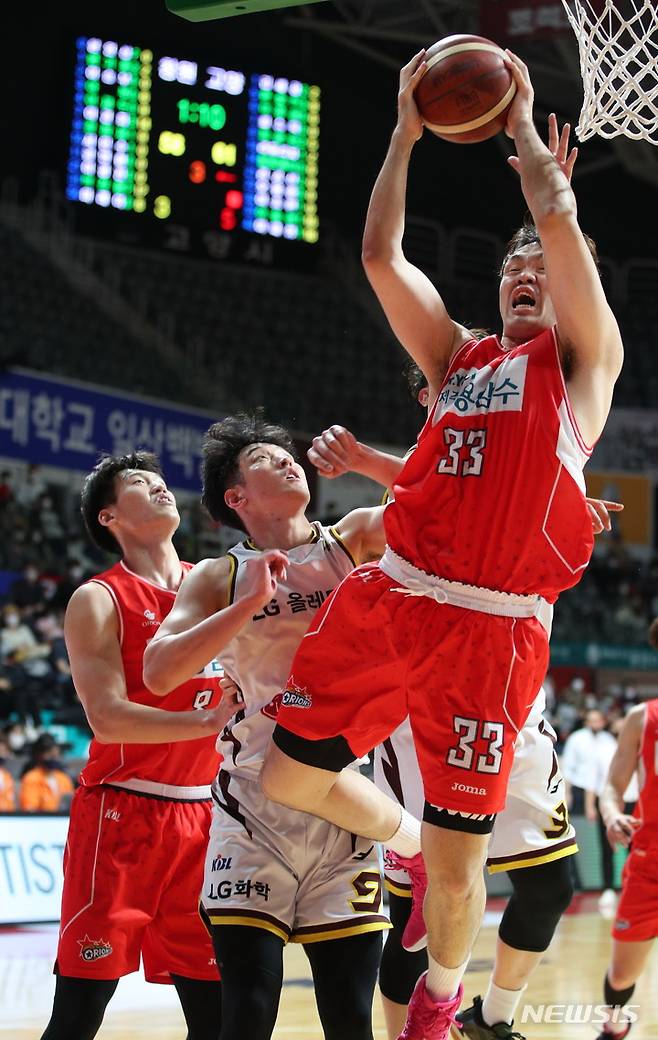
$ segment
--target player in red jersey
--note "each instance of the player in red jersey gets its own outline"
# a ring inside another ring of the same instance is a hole
[[[343,766],[385,739],[409,712],[425,790],[423,849],[429,882],[424,907],[429,943],[429,972],[418,981],[402,1038],[446,1039],[461,999],[461,980],[482,916],[485,895],[482,868],[496,813],[503,807],[515,739],[539,690],[547,665],[548,639],[537,617],[540,596],[550,602],[579,579],[591,555],[593,539],[581,473],[607,417],[623,354],[619,330],[605,297],[588,244],[578,225],[575,200],[566,174],[537,134],[532,117],[533,92],[526,66],[508,52],[508,63],[518,85],[505,128],[518,148],[514,163],[535,225],[514,237],[499,283],[503,336],[474,340],[470,331],[451,319],[436,289],[402,254],[406,176],[412,147],[423,131],[412,93],[424,69],[422,52],[402,71],[398,123],[368,211],[363,250],[365,270],[399,339],[438,391],[437,401],[393,490],[395,499],[384,511],[388,548],[379,565],[359,568],[346,579],[307,633],[293,664],[289,687],[304,691],[304,706],[283,707],[261,781],[273,799],[317,814],[365,836],[380,840],[407,858],[415,850],[400,828],[400,812],[393,802],[364,788],[366,780],[346,775]]]
[[[172,607],[178,587],[192,565],[181,562],[171,541],[180,521],[174,497],[167,488],[155,455],[139,451],[123,457],[105,457],[86,478],[82,493],[82,512],[90,536],[101,549],[120,555],[121,561],[81,586],[70,600],[65,619],[65,634],[74,683],[95,736],[73,802],[64,863],[64,882],[53,1013],[41,1040],[91,1040],[99,1030],[106,1007],[121,977],[137,970],[142,957],[147,981],[175,984],[187,1023],[188,1040],[217,1040],[221,1022],[221,989],[212,946],[197,912],[211,811],[210,787],[219,763],[215,738],[238,707],[236,697],[222,698],[216,662],[162,699],[148,692],[142,681],[142,661],[145,648]]]
[[[611,763],[605,788],[600,798],[600,806],[610,844],[631,848],[623,870],[622,892],[612,931],[613,941],[612,959],[604,980],[604,997],[608,1010],[608,1018],[598,1039],[626,1037],[637,1016],[629,1005],[636,985],[658,934],[658,699],[653,699],[630,710],[620,731],[617,749]],[[642,788],[632,816],[625,813],[623,796],[627,785],[637,768]]]
[[[521,1035],[513,1031],[513,1019],[528,982],[550,944],[561,917],[572,898],[573,888],[568,857],[578,851],[564,800],[564,783],[553,748],[555,735],[549,722],[542,717],[543,699],[540,694],[516,743],[505,808],[497,817],[489,849],[488,870],[493,873],[507,868],[513,891],[498,928],[493,972],[484,998],[475,997],[471,1007],[458,1013],[462,1040],[510,1040]],[[388,869],[384,855],[385,875],[392,929],[387,933],[380,968],[379,982],[388,1035],[393,1040],[404,1026],[409,1001],[419,976],[428,967],[425,950],[410,954],[403,946],[405,931],[413,907],[407,872]],[[353,471],[390,486],[396,482],[404,461],[360,443],[351,432],[336,424],[314,438],[307,457],[328,480]],[[379,788],[394,795],[411,813],[422,814],[423,798],[422,781],[407,721],[373,752],[375,782]],[[587,498],[594,534],[611,529],[610,511],[617,512],[624,508],[618,503]],[[413,395],[426,410],[435,399],[417,365],[410,363],[406,374]]]

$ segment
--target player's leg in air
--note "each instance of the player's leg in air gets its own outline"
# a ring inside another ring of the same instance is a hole
[[[560,918],[572,898],[572,888],[567,857],[577,852],[574,832],[564,808],[564,785],[554,753],[552,731],[542,716],[543,699],[539,700],[519,739],[509,784],[507,805],[497,819],[489,849],[488,867],[493,873],[507,868],[513,889],[499,929],[493,973],[484,999],[476,996],[472,1005],[457,1016],[463,1030],[459,1035],[476,1040],[513,1036],[512,1021],[528,980],[551,941]],[[407,1005],[419,976],[428,967],[425,951],[409,952],[404,946],[414,939],[406,931],[412,903],[409,879],[394,855],[387,851],[385,862],[385,883],[388,890],[392,930],[387,934],[380,971],[380,984],[389,1040],[395,1040],[406,1022]],[[422,785],[409,724],[405,723],[375,751],[375,782],[385,791],[393,795],[413,813],[422,807]]]

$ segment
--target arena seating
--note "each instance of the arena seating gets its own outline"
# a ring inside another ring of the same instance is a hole
[[[47,372],[81,379],[135,392],[171,398],[179,393],[181,380],[175,369],[160,361],[156,367],[148,364],[138,342],[124,327],[99,309],[90,297],[77,291],[64,275],[42,254],[28,245],[20,234],[0,222],[0,249],[3,255],[3,288],[0,306],[0,358],[4,364],[18,364]]]

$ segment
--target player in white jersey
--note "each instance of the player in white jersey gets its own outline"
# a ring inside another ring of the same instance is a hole
[[[261,791],[258,777],[296,649],[319,606],[359,561],[383,550],[382,509],[353,511],[332,529],[308,522],[305,512],[310,497],[304,472],[293,457],[291,440],[286,431],[249,416],[235,416],[211,427],[204,445],[204,501],[213,518],[245,530],[249,537],[220,559],[202,561],[191,574],[170,615],[150,645],[145,660],[145,682],[158,693],[178,684],[180,675],[191,676],[210,645],[220,657],[226,672],[242,689],[245,707],[222,733],[218,745],[225,759],[213,788],[214,810],[201,899],[202,913],[209,924],[222,974],[223,1015],[221,1040],[268,1040],[274,1027],[282,982],[282,952],[287,940],[304,943],[314,978],[318,1008],[327,1040],[372,1040],[371,1009],[381,952],[381,932],[391,926],[381,910],[381,879],[375,845],[316,817],[269,802]],[[286,691],[283,697],[304,699],[303,692]]]
[[[520,1036],[512,1031],[513,1014],[530,974],[549,945],[560,918],[572,898],[573,888],[568,864],[564,860],[578,851],[573,825],[569,822],[564,783],[554,748],[557,736],[544,716],[545,694],[542,689],[516,742],[505,807],[497,817],[488,850],[487,865],[490,873],[508,871],[514,889],[501,921],[493,975],[484,1001],[476,997],[472,1006],[457,1016],[463,1026],[458,1035],[471,1040]],[[409,876],[388,850],[385,859],[385,883],[389,893],[389,911],[394,928],[387,936],[380,972],[380,984],[389,1038],[395,1040],[405,1023],[407,1006],[418,977],[427,967],[426,951],[405,952],[401,939],[409,919],[412,891]],[[362,445],[346,428],[335,425],[314,440],[308,456],[322,474],[331,478],[352,470],[391,486],[404,460]],[[378,787],[405,807],[412,815],[421,818],[424,804],[423,786],[410,724],[407,719],[374,753],[374,780]],[[420,369],[412,363],[406,368],[410,389],[423,408],[431,407],[434,398]],[[607,509],[620,510],[619,504],[588,499],[595,533],[611,528]],[[553,608],[543,600],[539,618],[550,637]]]

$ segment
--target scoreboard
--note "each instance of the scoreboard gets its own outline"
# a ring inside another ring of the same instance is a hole
[[[204,252],[213,256],[232,255],[231,240],[276,239],[295,243],[304,256],[319,238],[318,197],[318,167],[320,124],[320,87],[268,71],[237,69],[217,55],[218,64],[207,64],[187,55],[161,54],[132,43],[83,36],[76,41],[73,118],[70,139],[66,192],[68,199],[92,210],[112,212],[111,227],[123,226],[126,240]]]

